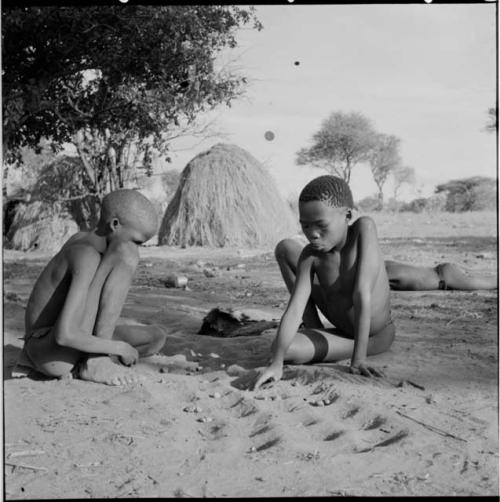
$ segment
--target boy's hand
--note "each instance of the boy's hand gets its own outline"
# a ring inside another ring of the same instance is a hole
[[[127,366],[130,366],[136,363],[139,357],[138,351],[132,346],[126,342],[122,342],[120,349],[120,353],[118,355],[121,363]]]
[[[266,368],[257,380],[254,386],[253,390],[257,390],[260,386],[269,380],[273,380],[276,382],[280,380],[282,376],[283,372],[283,368],[282,364],[272,364]]]
[[[372,377],[383,377],[385,376],[382,371],[370,366],[366,365],[366,363],[352,363],[349,369],[352,374],[356,374],[371,378]]]

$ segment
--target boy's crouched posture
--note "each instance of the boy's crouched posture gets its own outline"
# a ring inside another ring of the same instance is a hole
[[[33,369],[48,376],[62,378],[74,375],[83,379],[113,385],[117,385],[136,382],[140,379],[127,366],[134,364],[140,355],[149,355],[159,351],[165,341],[166,334],[157,326],[116,326],[139,259],[138,246],[156,234],[157,218],[154,208],[148,199],[135,190],[124,189],[110,193],[103,199],[98,227],[92,232],[79,232],[71,237],[51,260],[36,281],[27,305],[25,317],[25,337],[24,346],[16,369],[18,373]],[[109,356],[115,356],[123,365],[114,363]]]
[[[255,390],[268,380],[280,380],[284,362],[301,363],[325,361],[335,361],[351,357],[351,372],[367,376],[380,376],[381,372],[369,366],[366,360],[367,356],[387,351],[394,339],[395,329],[391,319],[389,299],[390,289],[383,258],[378,244],[375,224],[371,218],[364,216],[351,223],[353,203],[352,194],[347,184],[339,178],[327,175],[316,178],[306,185],[299,197],[300,224],[309,243],[304,248],[296,241],[288,238],[277,245],[276,256],[283,277],[291,296],[273,344],[271,364],[265,369],[255,383]],[[334,329],[325,329],[320,320],[317,309],[334,325]],[[303,329],[298,329],[303,320]]]

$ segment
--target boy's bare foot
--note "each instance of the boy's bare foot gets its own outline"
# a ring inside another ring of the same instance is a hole
[[[114,363],[108,356],[100,356],[98,357],[91,357],[81,363],[78,373],[78,377],[83,380],[110,385],[131,385],[141,383],[144,379],[139,375],[135,374],[129,369]]]

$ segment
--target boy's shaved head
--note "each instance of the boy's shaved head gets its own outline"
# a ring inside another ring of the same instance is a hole
[[[318,201],[324,202],[333,207],[342,207],[353,208],[354,206],[351,190],[346,182],[340,178],[330,175],[323,175],[312,180],[302,190],[299,197],[299,202]]]
[[[156,233],[158,224],[156,211],[152,203],[146,197],[136,190],[130,189],[120,189],[106,195],[102,200],[100,218],[97,228],[102,228],[116,217],[122,225],[129,226],[143,230],[145,234],[151,237]]]

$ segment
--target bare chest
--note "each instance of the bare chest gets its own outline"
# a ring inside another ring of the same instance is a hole
[[[356,262],[354,252],[342,254],[338,253],[333,253],[319,259],[315,263],[315,272],[324,294],[329,298],[341,296],[351,295],[353,290],[356,276]]]

